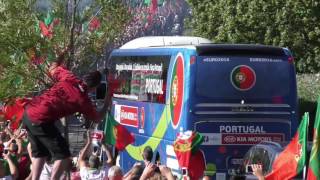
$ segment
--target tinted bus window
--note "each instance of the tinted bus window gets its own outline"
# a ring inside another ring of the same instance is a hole
[[[235,99],[243,97],[255,99],[270,99],[270,97],[288,97],[290,93],[290,86],[292,75],[289,70],[290,70],[288,61],[280,58],[282,57],[262,57],[240,56],[201,56],[197,61],[196,88],[197,94],[204,97],[231,99]],[[269,61],[255,61],[258,59],[266,59]],[[209,79],[210,83],[207,83]]]
[[[109,62],[109,74],[108,78],[109,86],[109,93],[112,93],[113,97],[126,99],[138,101],[143,101],[159,103],[164,103],[165,101],[166,90],[167,72],[170,59],[170,56],[112,56]]]

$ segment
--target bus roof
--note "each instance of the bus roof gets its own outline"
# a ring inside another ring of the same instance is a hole
[[[199,37],[185,36],[148,36],[146,37],[141,37],[130,41],[119,48],[122,49],[130,49],[147,48],[158,47],[187,46],[193,46],[203,44],[208,44],[213,43],[209,40],[204,38]]]
[[[246,44],[208,44],[206,45],[200,45],[196,46],[196,48],[198,55],[203,56],[209,55],[228,54],[238,54],[236,55],[243,54],[254,54],[263,55],[278,56],[282,56],[289,55],[288,51],[286,49],[278,47],[264,45]]]

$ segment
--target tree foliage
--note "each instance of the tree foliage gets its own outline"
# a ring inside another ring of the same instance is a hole
[[[119,0],[97,0],[93,1],[79,0],[60,0],[44,1],[48,5],[44,8],[39,5],[40,0],[18,0],[12,1],[0,0],[0,95],[0,101],[21,96],[29,95],[47,85],[48,79],[46,72],[47,67],[50,62],[62,57],[66,60],[67,64],[70,69],[79,73],[84,69],[88,69],[88,65],[102,58],[106,44],[113,42],[122,32],[124,26],[129,18],[127,9]],[[42,28],[44,28],[51,31],[45,32]]]
[[[262,44],[287,47],[293,52],[296,62],[297,72],[319,72],[320,68],[320,0],[272,0],[268,1],[260,0],[217,0],[213,1],[209,0],[188,0],[192,10],[192,17],[189,21],[189,25],[193,30],[193,35],[202,36],[211,39],[215,42],[220,43],[245,43]]]

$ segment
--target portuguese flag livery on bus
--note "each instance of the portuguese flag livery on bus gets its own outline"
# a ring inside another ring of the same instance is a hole
[[[104,129],[105,137],[105,141],[107,144],[111,144],[113,145],[120,151],[124,150],[126,147],[128,145],[134,142],[134,136],[122,125],[116,121],[112,115],[108,114],[105,127]]]
[[[184,72],[183,55],[180,53],[179,53],[176,58],[176,59],[172,75],[171,80],[171,85],[170,90],[171,88],[170,101],[171,115],[172,119],[172,123],[175,128],[178,126],[180,120],[180,116],[182,112],[183,99],[184,87],[184,81],[183,83],[184,77]]]
[[[320,98],[318,98],[317,109],[316,118],[314,123],[313,136],[313,141],[310,158],[309,163],[308,171],[307,176],[307,180],[316,180],[320,179],[320,154],[319,150],[320,142],[319,140],[320,136],[319,137],[320,131]]]
[[[248,66],[244,65],[239,65],[233,69],[231,74],[232,82],[235,88],[239,90],[248,90],[254,86],[256,81],[256,75],[253,69]]]
[[[309,120],[309,114],[305,113],[297,131],[295,135],[291,141],[287,146],[279,155],[275,160],[273,163],[272,167],[272,171],[264,178],[267,180],[284,180],[291,179],[294,177],[303,170],[304,167],[306,162],[307,137],[308,124]]]

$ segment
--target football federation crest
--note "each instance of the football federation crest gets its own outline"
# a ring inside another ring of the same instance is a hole
[[[177,76],[175,76],[173,81],[171,92],[172,92],[171,99],[173,106],[175,106],[177,102],[178,96],[178,81]]]
[[[236,66],[232,71],[230,75],[230,79],[233,86],[238,90],[242,91],[246,91],[250,89],[255,85],[256,79],[256,75],[254,70],[250,67],[246,65],[238,65],[240,66]]]
[[[188,142],[187,141],[183,142],[184,143],[180,142],[174,143],[174,150],[177,151],[182,152],[186,152],[191,151],[191,144],[192,146],[191,142]]]

